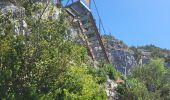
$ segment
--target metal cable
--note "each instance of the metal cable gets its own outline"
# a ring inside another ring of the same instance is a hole
[[[70,0],[68,0],[65,6],[65,7],[69,4]]]
[[[102,28],[104,32],[105,35],[106,33],[106,31],[103,24],[101,17],[99,13],[98,8],[96,4],[95,0],[93,0],[94,5],[97,12],[97,14],[99,18],[99,25],[101,23]]]

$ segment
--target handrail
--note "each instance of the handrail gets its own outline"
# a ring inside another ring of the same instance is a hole
[[[63,6],[67,6],[71,4],[79,1],[80,2],[86,7],[89,9],[89,5],[87,4],[85,0],[68,0],[66,4]]]

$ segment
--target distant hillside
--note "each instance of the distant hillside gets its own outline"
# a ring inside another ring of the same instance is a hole
[[[135,59],[139,62],[142,56],[149,58],[147,59],[156,58],[163,58],[165,61],[165,63],[169,63],[170,62],[170,50],[161,48],[151,44],[151,45],[142,46],[136,47],[132,46],[134,47],[130,47],[130,49],[134,51],[134,55]],[[170,64],[167,65],[169,66]]]
[[[170,56],[170,50],[159,48],[161,47],[157,47],[154,45],[148,45],[144,46],[138,47],[138,49],[143,49],[149,52],[151,52],[151,57],[156,58],[154,57],[164,58]]]
[[[166,49],[163,49],[154,45],[146,45],[146,46],[132,47],[129,48],[134,51],[136,53],[141,54],[139,53],[144,51],[150,53],[150,57],[153,58],[166,58],[170,56],[170,50]],[[139,51],[134,50],[136,49]]]

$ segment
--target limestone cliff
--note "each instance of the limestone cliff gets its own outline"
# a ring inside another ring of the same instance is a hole
[[[134,57],[134,52],[131,50],[130,50],[128,46],[121,41],[117,39],[116,39],[112,36],[106,35],[102,37],[103,42],[105,46],[107,53],[109,57],[110,62],[115,66],[117,70],[125,74],[128,74],[131,68],[136,66],[137,64],[137,62]]]

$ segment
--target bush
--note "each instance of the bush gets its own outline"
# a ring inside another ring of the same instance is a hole
[[[124,99],[131,100],[135,99],[138,100],[158,100],[162,99],[163,100],[167,100],[169,99],[170,91],[170,87],[169,89],[170,83],[170,79],[168,74],[168,70],[164,67],[164,63],[163,60],[159,59],[155,59],[157,60],[152,60],[148,65],[140,66],[133,69],[131,75],[129,76],[128,77],[124,84],[119,86],[118,91],[120,93],[120,97]]]

